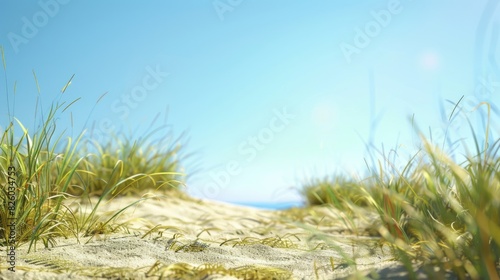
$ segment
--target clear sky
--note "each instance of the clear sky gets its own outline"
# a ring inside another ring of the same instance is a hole
[[[454,107],[445,100],[457,101],[464,95],[463,106],[469,111],[481,101],[490,101],[493,105],[499,101],[500,73],[498,66],[500,8],[499,1],[471,0],[467,1],[401,0],[354,1],[226,0],[192,1],[76,1],[66,0],[4,1],[0,1],[0,43],[4,49],[7,62],[7,83],[0,77],[0,127],[8,123],[6,91],[12,94],[16,82],[15,115],[25,123],[32,124],[37,93],[32,71],[36,72],[45,109],[58,96],[63,85],[75,75],[62,100],[82,99],[72,107],[74,134],[95,124],[94,137],[105,134],[112,128],[125,131],[146,127],[158,113],[166,114],[176,136],[186,131],[190,140],[185,152],[195,152],[185,170],[199,170],[188,182],[188,192],[196,196],[228,201],[287,201],[299,199],[293,190],[311,178],[342,173],[364,175],[367,141],[384,148],[411,153],[416,141],[409,119],[412,115],[424,131],[432,130],[433,138],[439,142],[445,125],[440,114],[440,103],[447,115]],[[457,119],[449,129],[467,135],[465,120]],[[71,128],[70,119],[67,114],[59,118],[59,128]],[[106,92],[105,96],[92,112],[96,100]]]

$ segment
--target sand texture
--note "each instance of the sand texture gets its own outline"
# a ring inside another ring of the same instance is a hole
[[[325,207],[315,207],[306,211],[298,209],[279,211],[263,210],[211,201],[162,196],[148,199],[128,209],[117,221],[127,223],[129,229],[111,233],[107,232],[85,237],[58,238],[54,247],[44,248],[43,242],[38,242],[36,249],[27,253],[28,243],[17,248],[16,273],[6,271],[5,261],[2,260],[0,276],[6,279],[203,279],[300,279],[340,279],[361,271],[365,275],[371,271],[382,273],[382,279],[398,279],[405,273],[392,259],[388,247],[381,247],[377,238],[365,231],[367,221],[355,220],[357,232],[348,231],[342,214]],[[117,198],[102,206],[100,214],[104,216],[111,211],[123,207],[138,199],[127,197]],[[1,248],[2,259],[5,260],[6,248]]]

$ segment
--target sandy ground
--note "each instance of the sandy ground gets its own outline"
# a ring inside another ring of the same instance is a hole
[[[6,248],[1,248],[2,263],[0,276],[4,279],[132,279],[159,279],[162,272],[164,279],[177,279],[169,273],[175,270],[184,271],[186,275],[178,279],[240,279],[229,275],[222,268],[253,271],[264,268],[275,272],[274,279],[336,279],[348,277],[357,271],[365,275],[371,271],[378,271],[382,279],[404,279],[404,273],[391,258],[388,248],[380,248],[376,239],[363,231],[363,222],[357,221],[357,226],[360,230],[357,235],[347,230],[342,218],[343,213],[334,213],[330,209],[319,207],[308,210],[272,211],[232,205],[218,202],[161,196],[141,202],[120,216],[119,221],[128,221],[129,232],[103,233],[92,237],[68,238],[58,238],[55,247],[45,248],[41,241],[35,249],[28,253],[28,243],[17,248],[16,273],[6,271],[5,258]],[[102,216],[115,209],[119,209],[137,199],[124,197],[115,199],[101,208]],[[193,270],[207,264],[212,264],[210,276],[186,276]],[[248,279],[265,274],[248,274]],[[356,266],[350,264],[354,259]],[[265,279],[272,276],[261,276]]]

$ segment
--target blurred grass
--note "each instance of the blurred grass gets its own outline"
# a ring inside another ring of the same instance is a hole
[[[479,140],[473,126],[469,123],[475,149],[473,153],[467,154],[464,162],[458,163],[429,140],[419,131],[422,147],[401,170],[386,170],[384,166],[395,166],[384,155],[371,170],[372,176],[362,181],[355,181],[342,176],[335,176],[331,179],[313,180],[305,185],[303,191],[305,197],[310,205],[325,204],[337,209],[354,213],[358,218],[362,218],[360,209],[367,210],[377,214],[378,219],[372,223],[372,231],[377,231],[384,244],[390,247],[394,255],[408,270],[410,278],[416,278],[415,267],[440,267],[442,271],[451,271],[460,279],[499,279],[500,249],[500,158],[498,152],[500,148],[500,139],[490,143],[490,108],[488,103],[480,103],[487,108],[488,113],[483,144]],[[427,276],[431,278],[445,276],[436,274],[429,270]]]
[[[361,190],[363,183],[351,178],[349,178],[343,175],[337,175],[330,178],[316,179],[312,179],[304,185],[302,193],[309,205],[317,205],[330,204],[341,210],[348,210],[350,205],[356,205],[362,207],[368,206],[369,202],[366,198]]]

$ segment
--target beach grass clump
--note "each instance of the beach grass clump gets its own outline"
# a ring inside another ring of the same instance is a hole
[[[484,141],[480,141],[473,127],[469,122],[474,146],[473,152],[466,152],[464,161],[459,163],[419,132],[422,147],[401,170],[386,170],[383,166],[394,166],[393,162],[383,163],[384,157],[371,172],[372,176],[365,180],[356,193],[356,198],[361,190],[363,201],[368,201],[368,206],[362,209],[370,209],[378,217],[372,224],[373,230],[377,231],[384,245],[391,247],[394,256],[407,268],[410,278],[416,278],[415,267],[439,267],[442,274],[451,270],[459,279],[499,279],[500,255],[500,140],[492,141],[489,124],[489,104],[483,103],[488,109],[488,120],[484,134]],[[347,201],[352,201],[351,189],[339,191],[342,185],[334,182],[328,185],[323,182],[318,187],[327,188],[321,201],[341,210],[345,208],[338,196],[342,193],[348,196]],[[427,276],[438,277],[430,268]],[[307,192],[315,188],[308,186]],[[318,200],[313,198],[313,204]]]
[[[72,77],[63,87],[57,102],[53,102],[48,111],[44,115],[40,103],[40,90],[35,73],[34,78],[38,91],[35,113],[35,127],[31,130],[12,114],[8,103],[9,123],[2,131],[0,137],[0,237],[0,245],[16,247],[29,241],[29,250],[41,240],[45,247],[56,245],[56,237],[79,237],[119,231],[126,228],[126,224],[111,225],[123,211],[148,197],[140,198],[135,202],[106,215],[97,214],[97,210],[104,201],[121,194],[145,192],[150,189],[179,187],[181,173],[178,159],[175,154],[181,149],[178,145],[156,150],[153,142],[141,147],[146,142],[120,142],[116,145],[106,144],[100,146],[97,153],[93,153],[81,147],[84,133],[75,138],[70,137],[64,138],[64,131],[58,135],[55,121],[79,99],[74,100],[68,104],[64,102],[59,102],[71,83]],[[81,201],[90,201],[92,195],[100,195],[88,206],[81,205]],[[148,135],[141,140],[149,141]],[[3,60],[4,72],[7,63]],[[14,89],[14,104],[16,94]],[[3,59],[3,50],[0,48]],[[9,96],[7,89],[7,101]]]
[[[368,201],[361,190],[362,184],[356,180],[343,175],[337,175],[330,178],[316,179],[312,179],[304,185],[302,192],[309,206],[328,204],[335,205],[336,208],[344,210],[348,209],[350,205],[356,205],[362,207],[368,206]]]
[[[57,112],[63,105],[53,105],[50,109],[46,120],[36,133],[30,134],[28,130],[20,121],[16,120],[18,126],[22,131],[20,138],[16,140],[15,125],[11,122],[0,138],[1,149],[0,154],[0,183],[4,186],[0,195],[0,209],[1,219],[0,230],[3,238],[7,244],[29,241],[42,240],[45,244],[53,243],[56,235],[63,235],[70,234],[72,230],[66,218],[69,210],[64,202],[70,197],[66,192],[70,184],[72,175],[75,173],[77,166],[75,165],[76,149],[79,139],[74,140],[68,139],[65,144],[54,138],[55,128],[54,120]],[[65,154],[57,153],[62,145]]]
[[[87,141],[83,148],[87,155],[86,160],[80,163],[81,169],[75,179],[79,181],[76,185],[85,185],[86,189],[72,188],[73,193],[80,193],[84,192],[94,196],[100,196],[108,189],[118,184],[112,194],[119,193],[123,195],[139,195],[149,190],[179,190],[184,184],[185,175],[181,172],[180,155],[181,150],[180,137],[174,140],[167,126],[161,126],[142,137],[135,139],[130,136],[121,134],[113,136],[104,144],[94,141]],[[153,138],[154,134],[159,134],[159,138]]]
[[[445,271],[452,271],[461,278],[470,277],[474,279],[497,279],[500,260],[500,158],[498,154],[499,141],[490,142],[488,121],[483,144],[479,140],[474,130],[470,124],[475,151],[467,154],[465,162],[457,163],[420,133],[423,149],[413,160],[416,164],[408,164],[416,167],[402,177],[399,188],[393,188],[390,184],[382,183],[376,187],[383,193],[382,199],[373,199],[372,204],[380,215],[380,221],[384,226],[379,228],[380,235],[394,248],[396,255],[411,272],[413,263],[430,264],[441,267]]]

